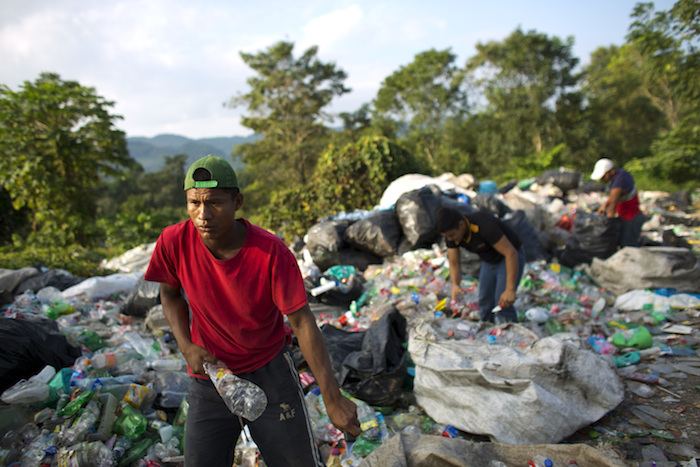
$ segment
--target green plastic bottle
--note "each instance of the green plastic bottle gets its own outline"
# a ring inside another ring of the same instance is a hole
[[[145,432],[147,427],[147,420],[143,414],[128,403],[122,403],[121,414],[119,418],[114,422],[113,429],[114,432],[129,439],[135,440]]]
[[[131,448],[119,462],[118,466],[129,466],[135,461],[144,457],[149,447],[154,444],[155,440],[151,438],[147,437],[138,441],[133,444]]]
[[[545,326],[546,329],[549,334],[552,335],[559,333],[567,332],[565,326],[555,318],[551,318],[546,321]]]
[[[57,411],[57,416],[62,417],[70,417],[77,413],[94,395],[94,391],[85,391],[81,393],[71,401],[66,404],[60,411]]]
[[[619,348],[632,347],[638,349],[647,349],[653,346],[653,337],[646,326],[639,326],[637,327],[623,330],[614,334],[612,340],[613,344]]]

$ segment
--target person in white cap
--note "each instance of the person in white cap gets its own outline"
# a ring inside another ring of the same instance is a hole
[[[620,238],[618,243],[620,247],[630,246],[637,247],[645,217],[640,210],[636,184],[631,174],[624,169],[616,168],[611,160],[606,158],[601,158],[596,163],[590,178],[594,180],[602,180],[610,183],[608,198],[598,210],[598,214],[604,214],[609,218],[620,217],[622,221]]]

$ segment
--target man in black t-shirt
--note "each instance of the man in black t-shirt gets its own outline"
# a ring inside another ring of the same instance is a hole
[[[451,294],[453,301],[463,290],[459,287],[462,279],[459,246],[477,254],[482,261],[479,276],[479,303],[481,320],[494,322],[495,316],[493,310],[497,305],[502,308],[498,314],[506,321],[517,321],[517,315],[513,305],[516,298],[516,289],[523,273],[525,260],[521,242],[515,232],[489,212],[478,211],[465,215],[452,208],[441,208],[436,215],[434,228],[445,237],[447,247],[452,290]]]

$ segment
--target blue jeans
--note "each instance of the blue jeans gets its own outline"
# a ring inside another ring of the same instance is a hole
[[[231,413],[210,380],[194,378],[188,394],[189,409],[186,424],[184,452],[187,467],[212,467],[233,465],[235,445],[245,422],[249,425],[251,436],[259,448],[266,465],[277,466],[319,467],[323,466],[310,422],[303,392],[295,365],[290,352],[285,349],[261,369],[240,376],[253,382],[263,389],[268,399],[267,409],[256,421],[250,422]]]
[[[480,317],[481,321],[495,322],[495,316],[491,310],[496,306],[501,295],[505,291],[507,276],[505,259],[497,263],[489,263],[482,261],[479,276],[479,299]],[[506,321],[513,322],[517,322],[517,315],[515,307],[511,306],[501,310],[498,314]],[[518,251],[518,274],[516,282],[516,288],[522,277],[525,263],[525,258],[524,249],[521,247]]]
[[[640,212],[633,220],[621,221],[619,245],[621,248],[626,246],[637,247],[639,246],[639,240],[641,233],[642,227],[646,219],[646,216]]]

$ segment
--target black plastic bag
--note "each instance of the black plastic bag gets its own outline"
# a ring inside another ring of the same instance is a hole
[[[472,205],[478,209],[488,211],[495,215],[496,217],[501,218],[511,211],[510,207],[509,207],[495,195],[482,193],[475,196],[472,201]]]
[[[136,285],[130,292],[121,308],[121,312],[126,315],[140,317],[145,317],[150,309],[155,306],[160,304],[160,283],[157,282],[145,281],[142,276],[138,281]]]
[[[345,230],[343,237],[346,243],[355,249],[373,254],[382,258],[392,256],[396,254],[402,234],[401,226],[394,210],[381,210],[373,212],[365,218],[354,223]]]
[[[343,363],[345,359],[350,353],[361,350],[364,337],[365,331],[355,332],[351,332],[340,329],[330,324],[323,324],[320,329],[329,354],[332,369],[336,380],[340,382],[343,372]]]
[[[401,195],[395,204],[395,208],[404,236],[399,247],[399,255],[411,250],[430,247],[439,238],[439,234],[434,227],[434,217],[439,208],[443,205],[443,196],[437,186],[429,185],[420,189],[411,191]]]
[[[527,262],[543,259],[548,259],[544,248],[541,241],[540,234],[532,225],[522,209],[510,212],[504,216],[501,220],[517,234],[522,244]]]
[[[538,184],[542,185],[549,183],[560,188],[562,192],[566,193],[579,187],[582,179],[582,173],[568,170],[550,170],[542,173],[536,180]]]
[[[16,270],[0,269],[0,306],[13,303],[17,288],[25,281],[30,278],[35,276],[41,272],[36,267],[26,267]]]
[[[388,311],[365,331],[361,349],[346,355],[343,361],[343,366],[339,381],[342,388],[355,397],[375,406],[387,406],[392,405],[400,398],[406,377],[406,363],[407,351],[403,345],[406,341],[406,320],[396,308]]]
[[[571,236],[567,240],[564,250],[561,254],[560,263],[570,268],[582,263],[590,264],[594,258],[606,259],[617,251],[620,236],[621,218],[609,218],[605,216],[580,212],[575,218]]]
[[[15,295],[19,295],[28,290],[32,291],[35,293],[46,287],[54,287],[61,291],[78,284],[86,279],[81,277],[75,276],[65,272],[53,269],[50,269],[26,280],[19,285],[15,292]]]
[[[343,220],[341,221],[322,221],[311,227],[307,233],[307,237],[306,246],[314,262],[322,271],[338,264],[352,264],[347,262],[341,262],[340,251],[346,247],[343,237],[343,234],[353,221]]]
[[[0,393],[12,386],[22,379],[26,379],[38,373],[47,365],[51,365],[57,370],[73,365],[75,361],[82,353],[80,347],[69,342],[67,338],[59,332],[57,323],[48,319],[26,320],[22,319],[0,318],[0,339],[3,343],[0,347]]]

